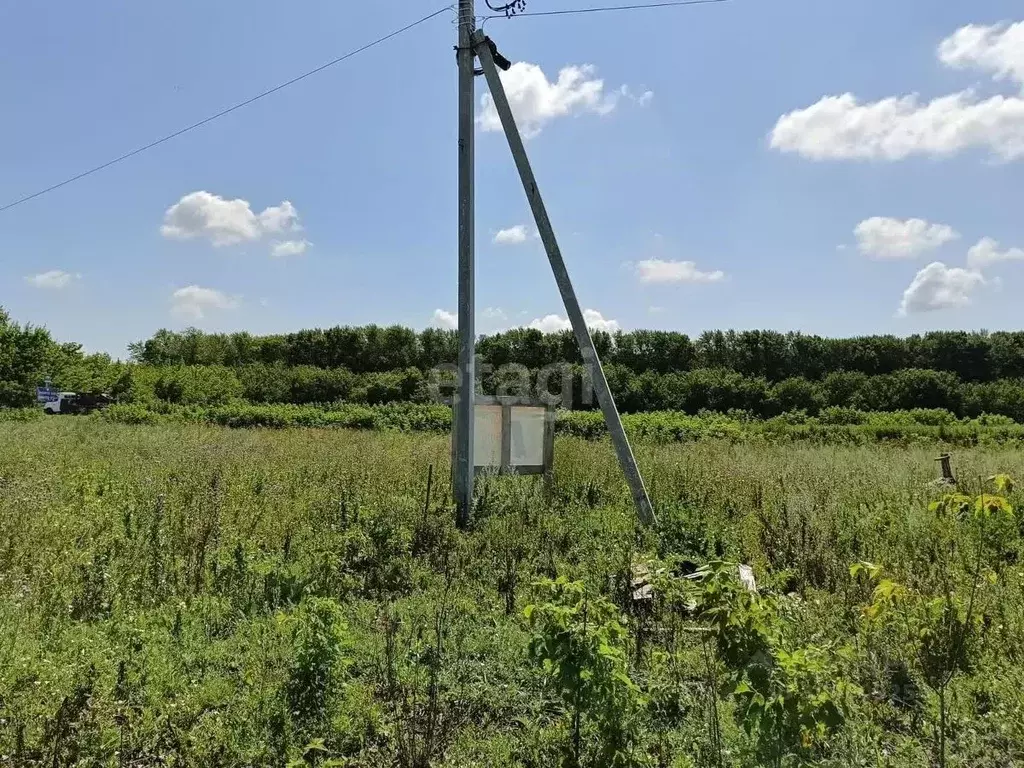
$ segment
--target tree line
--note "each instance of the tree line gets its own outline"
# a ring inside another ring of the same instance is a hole
[[[619,408],[622,412],[679,411],[694,414],[704,411],[739,412],[759,419],[800,411],[812,416],[834,407],[870,412],[886,412],[919,409],[941,409],[961,417],[1002,415],[1024,424],[1024,379],[1004,379],[987,382],[965,382],[949,372],[911,368],[872,377],[859,372],[836,371],[816,381],[796,376],[773,383],[762,377],[750,377],[725,369],[705,369],[668,373],[648,371],[639,374],[620,365],[608,365],[605,372]],[[220,405],[239,400],[257,403],[327,404],[342,401],[372,405],[407,402],[434,403],[451,392],[416,367],[386,372],[356,373],[343,369],[255,364],[244,366],[136,366],[130,370],[126,399],[141,402],[161,401],[181,405]],[[537,371],[500,369],[480,377],[479,388],[484,393],[550,395],[553,402],[579,410],[592,410],[598,407],[583,366],[574,365],[548,379],[541,393],[536,389]]]
[[[624,413],[661,410],[739,412],[762,418],[800,410],[812,415],[835,406],[875,412],[937,407],[960,416],[1002,415],[1024,423],[1024,332],[938,332],[904,338],[885,336],[832,339],[796,333],[711,331],[693,340],[684,334],[660,330],[594,334],[616,402]],[[86,355],[79,344],[56,342],[46,329],[15,323],[0,307],[0,406],[24,406],[33,403],[34,387],[49,377],[60,389],[108,391],[125,402],[212,405],[232,402],[313,404],[343,401],[376,405],[399,402],[429,402],[451,392],[439,387],[435,369],[455,362],[458,342],[454,331],[371,326],[311,330],[272,336],[159,330],[151,339],[130,345],[130,362],[118,362],[103,354]],[[568,378],[556,373],[545,385],[545,394],[567,393],[563,402],[579,410],[596,408],[572,334],[517,329],[479,339],[482,392],[517,392],[523,380],[535,387],[539,369],[568,363]]]
[[[594,332],[595,343],[605,364],[622,366],[636,373],[670,373],[715,368],[776,382],[796,377],[816,382],[837,371],[879,375],[906,369],[922,369],[949,372],[961,380],[975,382],[1024,377],[1024,332],[942,331],[904,337],[885,335],[838,338],[771,331],[708,331],[695,338],[679,332],[642,330],[614,333]],[[218,365],[233,367],[256,364],[346,369],[355,373],[383,372],[412,368],[424,370],[457,361],[457,332],[432,328],[418,332],[401,326],[371,326],[304,330],[287,334],[256,336],[247,333],[213,334],[192,329],[181,332],[160,330],[149,339],[129,345],[131,360],[151,365]],[[519,328],[479,338],[477,346],[480,359],[497,367],[512,363],[535,369],[563,362],[581,362],[572,332],[546,334],[534,329]]]

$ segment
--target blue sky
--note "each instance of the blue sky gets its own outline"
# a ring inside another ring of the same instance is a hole
[[[676,329],[695,334],[710,328],[769,328],[835,335],[918,332],[937,328],[1020,328],[1015,294],[1024,283],[1024,224],[1020,191],[1024,180],[1024,26],[1019,4],[1001,0],[961,3],[735,0],[715,5],[625,13],[490,21],[486,28],[517,67],[505,76],[519,115],[533,130],[527,145],[581,301],[599,327]],[[18,320],[47,325],[58,337],[116,355],[160,327],[271,332],[340,324],[442,325],[456,306],[456,74],[451,17],[444,15],[392,41],[135,158],[0,214],[0,301]],[[299,2],[284,6],[256,0],[79,3],[7,3],[0,14],[0,205],[177,129],[433,11],[422,3]],[[502,135],[491,131],[483,104],[477,145],[478,327],[481,332],[538,321],[556,327],[564,313]],[[529,0],[534,11],[601,3]]]

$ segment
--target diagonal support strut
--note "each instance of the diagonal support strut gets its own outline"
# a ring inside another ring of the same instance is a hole
[[[480,61],[499,117],[522,182],[541,238],[585,364],[591,376],[599,403],[621,467],[627,480],[640,522],[646,526],[656,526],[656,518],[644,483],[626,435],[591,335],[585,321],[542,198],[520,133],[517,126],[496,66],[489,38],[480,31],[476,31],[472,36],[474,50]]]

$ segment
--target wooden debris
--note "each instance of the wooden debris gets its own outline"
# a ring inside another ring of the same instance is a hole
[[[935,481],[936,484],[955,485],[956,481],[951,468],[951,454],[947,453],[943,453],[934,460],[940,463],[942,477]]]

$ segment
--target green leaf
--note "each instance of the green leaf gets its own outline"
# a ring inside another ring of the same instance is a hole
[[[1014,518],[1013,508],[1004,496],[982,494],[977,497],[975,504],[975,513],[976,517],[991,517],[997,515],[1003,516],[1010,519]]]
[[[303,752],[304,756],[314,752],[323,752],[325,753],[329,751],[325,745],[325,740],[322,738],[317,738],[310,741],[305,747]]]
[[[874,591],[874,596],[876,601],[891,601],[898,597],[901,593],[901,588],[899,584],[890,579],[884,579],[878,583]]]
[[[994,484],[998,493],[1004,494],[1013,492],[1014,482],[1011,476],[1007,474],[997,474],[989,478]]]

